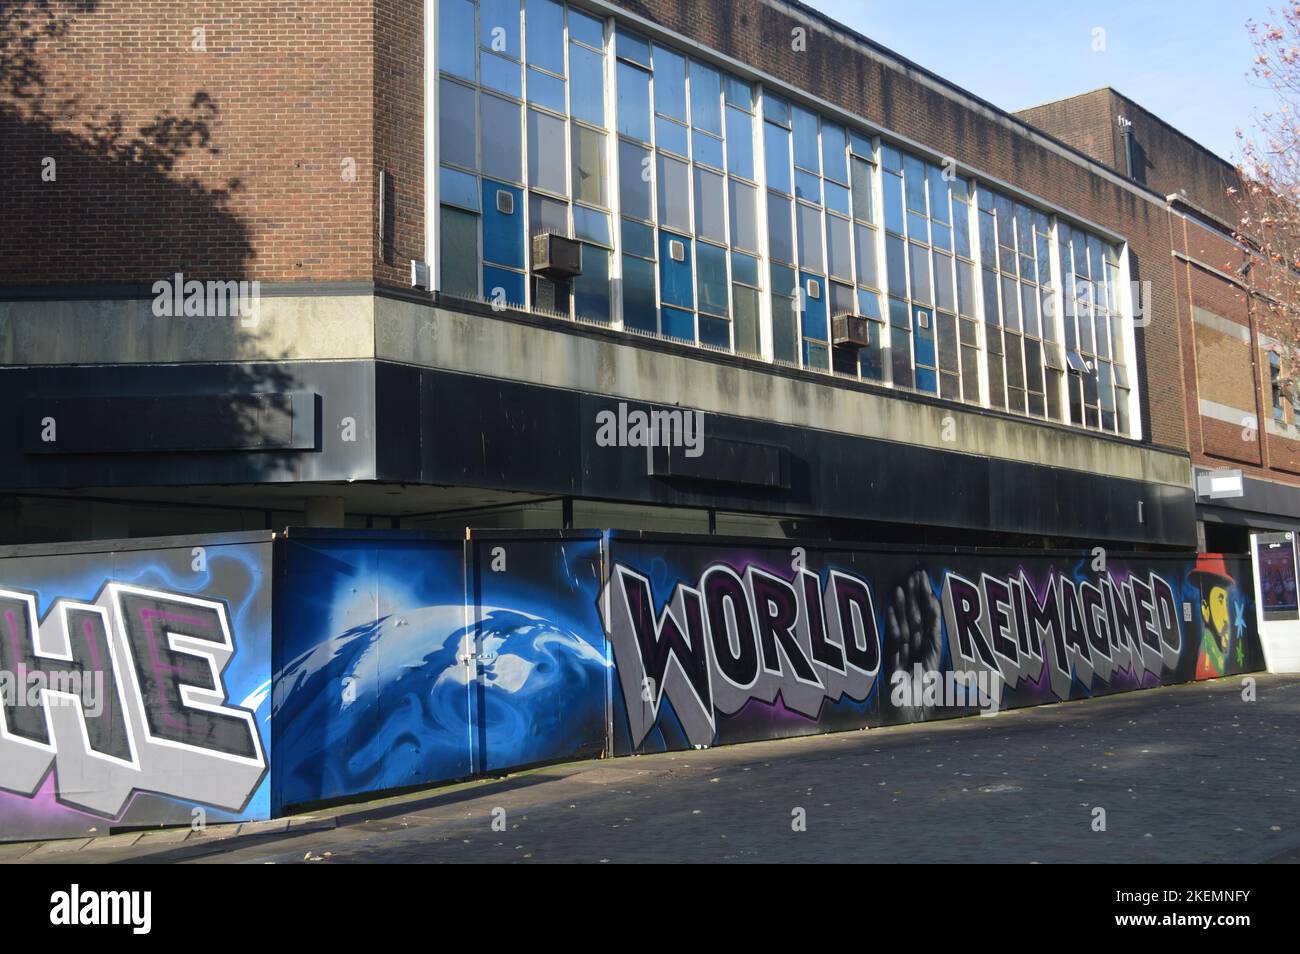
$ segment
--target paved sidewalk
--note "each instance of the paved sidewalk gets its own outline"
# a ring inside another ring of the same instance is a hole
[[[185,862],[653,862],[724,861],[1247,862],[1300,860],[1300,676],[1257,676],[1257,702],[1244,702],[1239,677],[919,726],[899,727],[550,767],[262,823],[209,829],[205,834],[167,831],[70,842],[0,846],[0,861],[38,863]],[[1095,807],[1105,809],[1106,831],[1093,831]],[[801,809],[807,830],[792,830]]]

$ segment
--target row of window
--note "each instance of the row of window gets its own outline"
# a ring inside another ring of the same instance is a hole
[[[439,157],[441,289],[446,293],[538,310],[748,355],[770,354],[773,360],[1126,435],[1129,387],[1118,289],[1119,259],[1116,247],[960,176],[756,86],[554,0],[441,0],[439,7]],[[582,274],[569,281],[551,281],[530,272],[526,236],[554,231],[582,242]],[[845,313],[870,318],[865,348],[834,347],[834,318]]]

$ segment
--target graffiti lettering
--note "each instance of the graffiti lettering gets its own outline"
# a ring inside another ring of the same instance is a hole
[[[640,744],[656,722],[663,700],[669,700],[691,744],[706,745],[714,739],[716,714],[732,715],[752,699],[772,704],[779,694],[788,709],[815,719],[825,701],[845,697],[862,702],[871,693],[880,667],[880,646],[872,595],[865,581],[840,571],[831,571],[824,587],[819,574],[799,568],[791,581],[751,565],[741,574],[726,564],[712,564],[701,575],[696,588],[679,582],[658,614],[650,580],[624,565],[615,563],[601,603],[624,697],[628,701],[634,747]]]
[[[32,796],[53,768],[57,797],[65,804],[107,816],[118,816],[135,791],[151,791],[235,811],[243,808],[267,770],[260,737],[251,712],[228,706],[222,674],[235,651],[227,611],[223,602],[109,582],[92,604],[60,599],[38,620],[36,593],[0,588],[0,670],[13,672],[21,682],[35,678],[42,704],[31,707],[6,698],[0,706],[0,788]],[[103,686],[97,706],[90,707],[77,695],[58,690],[74,680],[92,679]]]

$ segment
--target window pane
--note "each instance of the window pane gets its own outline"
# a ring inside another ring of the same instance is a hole
[[[770,188],[788,194],[792,192],[792,183],[789,152],[790,133],[781,127],[764,122],[764,135],[765,163],[767,183]]]
[[[527,94],[528,102],[537,104],[559,113],[566,113],[566,86],[565,81],[535,69],[529,68],[527,78],[528,85]]]
[[[846,144],[846,134],[843,128],[830,123],[823,122],[821,131],[823,176],[846,185],[849,181],[845,148]]]
[[[753,120],[751,115],[733,107],[728,107],[726,136],[727,144],[727,168],[730,173],[752,180],[754,176],[753,136],[752,132]]]
[[[439,184],[441,201],[476,211],[479,209],[479,184],[476,176],[444,167],[440,169]]]
[[[872,186],[871,177],[873,166],[862,160],[855,158],[852,161],[852,204],[854,217],[859,221],[868,222],[873,222],[872,197]]]
[[[440,211],[441,265],[441,289],[446,293],[463,297],[477,297],[478,279],[478,216],[443,206]]]
[[[648,142],[651,140],[650,111],[649,74],[628,64],[620,62],[617,69],[618,127],[620,133]]]
[[[734,313],[734,347],[737,352],[756,356],[760,352],[758,319],[760,294],[758,289],[740,285],[732,285]]]
[[[612,247],[609,214],[575,204],[573,208],[574,228],[574,237],[607,247]]]
[[[573,7],[569,7],[568,14],[569,31],[571,39],[579,40],[593,47],[602,48],[604,44],[604,26],[601,20],[583,13]]]
[[[690,185],[689,168],[687,163],[662,155],[657,155],[658,199],[658,218],[661,225],[689,232],[690,226],[690,210],[689,205]]]
[[[439,7],[439,69],[473,81],[475,77],[475,51],[477,47],[474,36],[475,6],[465,0],[445,0]]]
[[[902,234],[904,227],[904,217],[902,193],[902,181],[898,176],[891,174],[884,174],[882,178],[884,199],[884,219],[886,228],[894,233]]]
[[[650,151],[626,141],[619,141],[620,199],[621,208],[625,214],[648,220],[652,219]]]
[[[533,234],[550,233],[569,235],[568,212],[569,206],[565,203],[536,194],[531,194],[529,209],[530,226]]]
[[[688,127],[671,119],[656,116],[655,125],[656,148],[669,151],[683,157],[688,156],[688,142],[689,134]]]
[[[653,259],[655,255],[655,246],[654,231],[652,227],[624,219],[622,223],[622,245],[625,252],[646,258]]]
[[[605,122],[604,95],[604,57],[579,45],[570,44],[571,91],[571,110],[573,116],[596,125],[603,126]]]
[[[574,312],[577,317],[604,322],[608,322],[611,316],[610,307],[609,252],[596,246],[584,244],[582,248],[582,274],[573,279]]]
[[[887,279],[889,290],[892,294],[903,295],[907,292],[905,249],[903,240],[893,235],[886,235]]]
[[[654,106],[657,113],[675,118],[683,122],[687,121],[686,102],[686,60],[671,50],[655,45],[654,50]]]
[[[930,255],[929,250],[911,242],[908,247],[911,285],[911,297],[918,302],[928,304],[932,303],[932,290],[930,272]]]
[[[832,215],[826,215],[828,263],[830,274],[852,282],[852,260],[851,225],[849,220]]]
[[[445,80],[440,82],[439,105],[439,131],[441,156],[442,160],[473,169],[477,169],[476,154],[477,133],[476,122],[475,93],[473,89]]]
[[[553,0],[526,0],[525,11],[525,22],[527,33],[528,62],[560,75],[564,75],[564,39],[563,6]]]
[[[725,229],[724,184],[722,175],[699,167],[694,168],[696,210],[696,231],[698,236],[722,243],[726,242]]]
[[[828,179],[823,181],[824,203],[827,209],[840,212],[847,216],[851,212],[849,189]]]
[[[528,177],[530,184],[566,196],[568,185],[566,172],[565,141],[565,121],[561,119],[530,109],[527,116],[528,134]]]
[[[519,105],[484,93],[480,98],[483,140],[482,149],[484,174],[513,182],[522,182],[521,109]]]
[[[691,84],[692,125],[722,135],[721,97],[721,78],[718,71],[698,63],[693,62],[690,69]]]
[[[821,213],[819,209],[799,203],[796,208],[799,251],[799,264],[803,267],[819,272],[824,271],[824,261],[822,252]]]
[[[957,260],[957,302],[959,314],[966,317],[975,317],[975,307],[974,266],[969,262]]]
[[[698,289],[698,309],[702,312],[723,316],[728,316],[727,289],[727,254],[725,249],[700,242],[697,246]]]
[[[735,180],[728,180],[731,235],[731,245],[753,251],[758,251],[758,232],[756,202],[757,189]]]
[[[938,167],[930,166],[929,171],[930,200],[931,218],[948,225],[951,221],[949,202],[949,184]]]
[[[603,207],[608,207],[606,151],[606,135],[574,124],[572,128],[573,196],[576,200]]]
[[[913,371],[911,360],[911,332],[896,325],[891,325],[891,362],[894,386],[910,388],[914,385]]]
[[[481,83],[485,88],[497,90],[518,98],[523,98],[522,85],[522,72],[519,63],[483,50],[480,61]]]
[[[520,58],[519,28],[520,24],[520,0],[480,0],[480,42],[483,47],[498,52],[504,53],[516,59]]]
[[[924,163],[912,155],[904,155],[904,167],[906,202],[907,209],[924,215],[927,211],[925,193],[926,172]]]
[[[734,251],[731,256],[733,283],[744,283],[757,288],[759,284],[759,262],[756,258]]]
[[[770,248],[770,254],[773,259],[785,262],[793,262],[793,240],[791,218],[791,200],[769,193],[768,198],[768,224]]]
[[[655,284],[655,265],[652,261],[623,256],[623,325],[645,331],[657,331],[657,316]]]
[[[951,257],[937,253],[933,257],[936,307],[948,311],[955,311],[956,307],[952,261]]]
[[[819,161],[818,119],[816,115],[798,107],[793,107],[794,147],[794,165],[816,172],[820,172]]]
[[[764,91],[763,112],[765,119],[788,128],[790,124],[790,106],[785,100],[773,95],[768,91]]]
[[[774,357],[778,360],[794,363],[798,361],[798,336],[793,298],[795,286],[795,276],[791,269],[774,265],[771,270],[772,304],[772,322]]]
[[[969,205],[956,201],[953,205],[953,228],[955,252],[960,256],[970,258],[972,253],[970,238],[969,215]]]
[[[857,224],[855,228],[855,244],[857,267],[857,280],[859,284],[868,285],[872,287],[879,287],[878,282],[876,259],[876,232]]]
[[[691,135],[692,147],[692,157],[695,162],[706,164],[720,170],[724,167],[723,158],[723,141],[701,130],[693,130]]]

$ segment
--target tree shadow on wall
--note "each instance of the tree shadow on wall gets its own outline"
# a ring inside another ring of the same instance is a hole
[[[23,345],[60,331],[41,327],[41,301],[54,297],[86,299],[153,298],[152,285],[181,272],[187,281],[247,282],[255,251],[248,226],[232,208],[232,198],[244,189],[238,178],[211,185],[184,169],[223,153],[219,144],[220,106],[207,91],[194,91],[183,114],[163,108],[142,124],[51,79],[76,47],[95,41],[85,18],[98,12],[102,0],[0,0],[0,269],[0,354],[18,365],[26,362]],[[229,365],[219,373],[168,378],[171,393],[243,393],[293,390],[296,382],[279,362],[287,356],[265,354],[269,324],[228,317],[151,317],[135,327],[134,358],[143,361],[180,353],[181,360],[207,360],[201,355],[220,355],[225,362],[261,358],[264,363]],[[291,477],[301,456],[271,451],[249,455],[244,468],[222,456],[222,471],[255,479]],[[254,412],[235,424],[252,443],[262,423]],[[45,379],[41,396],[57,394],[58,377]],[[53,285],[85,286],[51,295]],[[158,97],[172,99],[174,90],[159,88]]]

